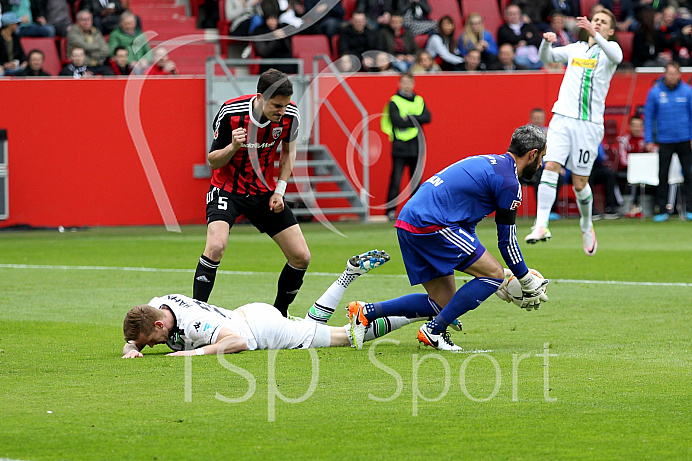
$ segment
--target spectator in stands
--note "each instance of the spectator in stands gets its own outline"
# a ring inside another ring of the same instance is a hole
[[[576,41],[576,38],[569,32],[565,28],[565,18],[561,13],[556,13],[551,16],[550,21],[550,27],[549,31],[556,33],[557,41],[553,45],[553,47],[558,47],[567,45]]]
[[[113,55],[110,59],[109,62],[113,75],[119,76],[123,76],[130,75],[133,70],[133,66],[130,62],[128,51],[124,46],[118,46],[113,50]]]
[[[628,126],[628,130],[624,135],[617,138],[619,162],[618,163],[618,177],[622,186],[623,184],[622,178],[626,178],[628,160],[629,153],[641,153],[646,152],[645,144],[643,136],[644,128],[644,122],[640,116],[635,115],[629,118]],[[627,217],[642,217],[642,212],[641,201],[639,195],[639,187],[634,184],[631,187],[631,206],[629,210],[626,214]]]
[[[553,10],[551,13],[551,17],[556,14],[562,14],[565,20],[565,29],[572,33],[573,33],[577,30],[576,19],[577,16],[581,16],[579,0],[552,0]]]
[[[117,28],[120,21],[120,17],[124,10],[121,0],[83,0],[81,8],[90,11],[93,16],[93,25],[104,35],[109,35],[113,30]]]
[[[523,70],[527,70],[527,67],[517,63],[515,60],[515,53],[514,49],[511,44],[505,43],[499,47],[498,61],[493,63],[489,67],[488,65],[488,70],[503,70],[508,71]]]
[[[512,4],[518,6],[522,13],[522,20],[527,23],[532,23],[539,31],[544,32],[548,30],[549,26],[549,17],[554,9],[552,0],[513,0]]]
[[[16,32],[19,37],[55,37],[55,27],[47,23],[44,10],[45,5],[44,0],[10,0],[11,7],[10,11],[14,12],[20,19],[21,22]]]
[[[296,16],[303,20],[303,24],[306,28],[301,32],[308,34],[320,34],[325,35],[329,38],[330,46],[332,37],[338,35],[345,16],[345,12],[341,2],[336,3],[325,15],[325,11],[329,7],[325,2],[318,0],[291,0]],[[321,19],[316,19],[321,15]]]
[[[379,73],[385,75],[395,75],[400,73],[397,68],[392,65],[395,59],[393,56],[384,51],[370,51],[365,54],[371,56],[375,64],[368,69],[369,72],[374,72]]]
[[[435,20],[429,18],[431,8],[427,0],[399,0],[398,5],[398,10],[402,13],[404,21],[404,27],[410,31],[413,36],[431,33],[435,28],[437,24]]]
[[[292,50],[291,39],[282,28],[286,25],[279,23],[278,16],[274,13],[270,13],[265,19],[263,23],[255,29],[253,35],[260,35],[267,34],[273,36],[274,40],[259,40],[254,43],[256,53],[258,57],[269,59],[289,59],[293,57]],[[288,74],[293,74],[297,73],[297,69],[296,65],[284,64],[261,64],[259,68],[260,74],[272,68]]]
[[[477,50],[471,49],[473,50],[469,50],[465,58],[465,61],[462,65],[463,68],[461,70],[469,72],[485,71],[488,67],[482,62],[481,53]]]
[[[358,0],[356,4],[355,11],[364,13],[366,17],[368,24],[375,29],[384,26],[389,25],[391,15],[394,11],[395,4],[395,0]]]
[[[164,46],[159,46],[154,49],[152,59],[152,65],[147,72],[147,75],[179,75],[175,63],[168,58],[168,51]]]
[[[692,26],[679,18],[676,18],[676,10],[672,7],[668,7],[663,10],[660,24],[656,39],[656,46],[659,52],[659,57],[667,62],[674,61],[687,66],[690,62],[690,49],[692,46],[690,43],[690,33],[692,33]]]
[[[45,62],[45,56],[42,51],[37,49],[32,49],[28,54],[28,66],[22,71],[17,74],[17,76],[30,77],[48,77],[51,75],[43,70],[44,60]]]
[[[455,33],[455,23],[451,16],[445,15],[439,20],[437,33],[431,35],[426,44],[426,50],[431,56],[434,59],[438,57],[442,60],[441,66],[442,70],[447,71],[460,70],[464,61],[457,48],[457,43],[454,37]]]
[[[411,67],[410,72],[413,74],[436,73],[441,71],[440,66],[436,63],[428,52],[424,50],[422,50],[417,53],[416,60],[413,66]]]
[[[81,46],[72,46],[70,53],[70,62],[62,69],[58,75],[70,77],[77,79],[92,77],[95,73],[88,68],[87,62],[86,51]]]
[[[533,24],[525,22],[522,18],[521,10],[517,5],[509,4],[505,10],[505,23],[499,28],[497,33],[498,45],[509,44],[513,46],[516,61],[519,65],[529,69],[539,69],[543,66],[539,59],[538,50],[541,42],[542,36],[537,27]]]
[[[109,50],[111,57],[115,57],[115,51],[120,47],[124,47],[130,60],[130,67],[136,69],[135,73],[140,74],[148,67],[149,63],[146,57],[151,50],[147,41],[146,37],[141,30],[137,28],[136,18],[134,14],[128,11],[124,11],[120,18],[120,26],[116,29],[112,31],[108,39]],[[111,66],[113,61],[111,59]]]
[[[496,41],[491,32],[485,29],[482,16],[478,13],[471,13],[466,19],[464,31],[459,40],[458,47],[460,54],[465,57],[470,50],[477,50],[481,55],[481,61],[486,65],[497,60],[498,48]]]
[[[415,84],[415,77],[409,73],[400,75],[398,91],[390,100],[383,110],[381,121],[381,129],[389,138],[392,143],[392,169],[388,191],[386,216],[391,222],[396,219],[396,206],[410,195],[404,193],[400,195],[400,184],[404,169],[408,168],[410,179],[410,192],[412,196],[420,185],[422,170],[422,160],[425,154],[425,141],[421,129],[421,125],[429,123],[431,119],[431,115],[422,97],[414,92]]]
[[[396,70],[403,73],[408,72],[410,68],[415,62],[415,55],[418,49],[413,36],[403,25],[403,18],[398,12],[391,15],[389,26],[382,26],[378,32],[379,40],[379,48],[394,57],[391,64]]]
[[[597,220],[602,218],[609,219],[617,219],[620,217],[619,210],[622,203],[622,197],[618,188],[617,171],[617,164],[619,160],[619,147],[617,141],[618,128],[616,120],[608,119],[604,123],[604,137],[599,147],[598,156],[594,164],[589,180],[592,190],[595,184],[604,184],[605,204],[603,213],[594,213],[593,220]]]
[[[664,66],[666,63],[665,59],[659,56],[656,37],[657,32],[655,26],[654,21],[656,13],[653,9],[646,9],[641,12],[639,26],[635,33],[633,38],[631,62],[634,67],[655,67]]]
[[[250,26],[254,17],[261,15],[260,0],[225,0],[225,19],[230,22],[229,31],[229,35],[246,37],[251,35]]]
[[[48,24],[52,25],[55,30],[55,34],[61,37],[66,37],[68,28],[70,27],[72,23],[68,6],[66,0],[45,0],[45,18]]]
[[[108,46],[104,37],[100,31],[93,26],[93,18],[91,12],[86,10],[82,10],[76,14],[76,24],[71,27],[68,31],[67,38],[67,54],[72,57],[72,49],[75,47],[81,47],[86,53],[86,64],[93,73],[99,74],[103,73],[104,63],[110,54]],[[109,68],[107,73],[111,73]]]
[[[651,152],[655,150],[655,143],[658,144],[659,160],[659,184],[657,189],[656,204],[658,210],[653,218],[655,222],[662,222],[669,219],[669,215],[673,210],[667,209],[668,185],[668,175],[673,153],[677,153],[683,170],[684,181],[683,194],[686,204],[686,220],[692,220],[692,152],[691,148],[692,132],[692,88],[687,84],[681,81],[680,66],[677,62],[671,62],[666,66],[664,75],[649,91],[645,105],[645,116],[644,120],[646,149]]]
[[[600,0],[599,4],[605,8],[613,12],[616,18],[616,31],[623,32],[637,30],[638,24],[635,18],[634,4],[635,2],[631,0]]]
[[[27,59],[16,31],[20,22],[19,16],[12,12],[7,12],[2,14],[0,21],[0,36],[2,39],[2,44],[0,44],[0,63],[2,67],[4,75],[11,76],[21,73],[28,64]]]
[[[343,71],[354,71],[358,70],[365,71],[370,67],[374,65],[374,60],[370,57],[363,55],[368,51],[378,49],[378,41],[377,32],[368,23],[364,13],[355,11],[349,22],[342,27],[338,42],[338,51],[340,57],[349,56],[355,56],[355,59],[345,58],[340,60],[340,66]],[[360,62],[360,69],[357,69],[358,62]],[[346,68],[347,65],[351,67]]]

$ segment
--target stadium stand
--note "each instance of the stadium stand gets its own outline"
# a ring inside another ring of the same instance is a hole
[[[461,8],[465,17],[472,13],[477,12],[483,17],[485,29],[491,32],[496,38],[497,31],[504,22],[497,2],[495,2],[484,0],[461,0]],[[459,22],[459,27],[464,23]]]
[[[444,16],[447,15],[451,16],[456,26],[458,33],[463,25],[463,21],[461,11],[457,0],[435,0],[434,2],[430,2],[431,8],[430,19],[437,21]]]
[[[44,53],[45,57],[43,68],[46,72],[52,76],[57,76],[62,68],[61,61],[59,57],[55,39],[53,38],[42,38],[25,37],[21,38],[22,46],[27,56],[30,50],[35,49],[41,50]]]
[[[617,39],[623,51],[623,62],[631,62],[633,42],[634,32],[617,32]]]
[[[590,10],[592,6],[600,2],[598,1],[600,0],[581,0],[580,2],[581,12],[582,16],[585,16],[590,18]]]
[[[323,54],[333,59],[330,47],[329,41],[326,35],[296,35],[292,37],[293,57],[303,60],[304,66],[304,72],[307,74],[312,74],[312,66],[313,58],[317,55]],[[319,71],[322,71],[326,66],[325,61],[319,61]]]
[[[342,0],[342,5],[344,9],[345,13],[344,20],[348,20],[350,19],[352,14],[355,9],[357,2],[357,0]]]

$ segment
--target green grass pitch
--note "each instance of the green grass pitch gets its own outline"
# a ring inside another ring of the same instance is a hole
[[[167,347],[146,348],[144,359],[121,360],[123,314],[131,307],[167,293],[191,294],[192,273],[204,245],[204,227],[184,227],[181,233],[167,233],[164,228],[98,228],[77,232],[0,233],[0,458],[27,460],[316,459],[653,459],[692,459],[692,312],[692,223],[673,220],[663,224],[624,219],[595,224],[600,248],[594,258],[584,256],[577,221],[563,220],[550,225],[554,240],[533,246],[521,244],[527,263],[551,279],[550,300],[538,312],[525,312],[494,297],[463,317],[464,332],[451,332],[455,342],[470,351],[491,351],[452,355],[418,347],[413,324],[362,350],[335,348],[309,351],[247,352],[231,356],[166,357]],[[352,284],[343,300],[382,300],[422,290],[407,283],[394,230],[390,224],[336,224],[344,238],[315,223],[302,226],[312,253],[312,264],[291,313],[301,316],[343,268],[347,257],[375,247],[390,251],[392,261]],[[232,308],[253,301],[272,302],[283,258],[274,242],[247,226],[235,226],[210,302]],[[497,257],[494,223],[482,222],[477,235]],[[346,312],[339,309],[329,324],[344,325]],[[520,240],[529,230],[529,221],[519,222]]]

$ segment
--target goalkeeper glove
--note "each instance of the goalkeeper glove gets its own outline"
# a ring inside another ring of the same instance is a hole
[[[522,287],[523,297],[522,302],[520,307],[530,311],[534,309],[538,309],[540,307],[540,303],[548,301],[548,297],[545,291],[550,280],[546,279],[541,280],[533,276],[533,274],[529,271],[526,275],[518,279]]]
[[[499,298],[508,303],[512,302],[511,301],[507,287],[509,279],[513,274],[510,269],[504,268],[504,280],[495,293]]]

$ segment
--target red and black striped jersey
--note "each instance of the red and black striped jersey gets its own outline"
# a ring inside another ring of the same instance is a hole
[[[226,101],[220,109],[213,122],[214,138],[209,152],[224,148],[232,142],[232,131],[238,128],[245,128],[247,132],[247,139],[226,165],[213,171],[211,182],[213,186],[234,194],[245,195],[260,195],[275,189],[274,164],[278,146],[281,141],[292,142],[297,139],[299,124],[299,112],[295,103],[290,102],[286,108],[286,112],[279,122],[258,122],[252,112],[253,104],[257,96],[253,94],[244,96]]]

